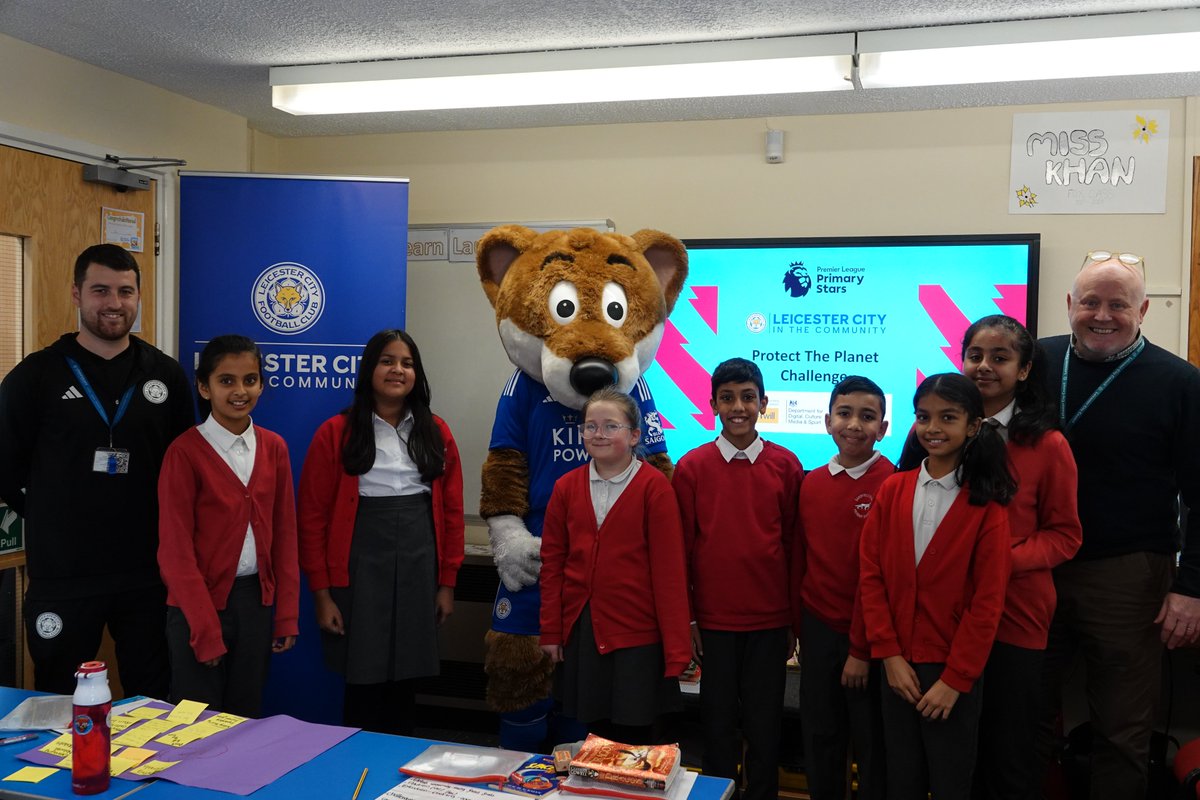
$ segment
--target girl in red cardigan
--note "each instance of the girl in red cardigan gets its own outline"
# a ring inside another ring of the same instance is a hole
[[[250,416],[263,390],[261,353],[253,341],[243,336],[229,335],[215,337],[203,348],[195,372],[202,410],[212,409],[203,423],[181,434],[167,449],[159,478],[159,565],[168,593],[167,635],[171,665],[171,701],[196,700],[220,710],[248,717],[258,716],[271,653],[290,650],[297,634],[299,585],[295,511],[288,449],[280,436],[253,424]]]
[[[416,344],[406,332],[396,329],[379,331],[367,342],[359,367],[352,407],[321,424],[308,450],[300,481],[299,512],[300,562],[313,592],[326,665],[345,677],[344,724],[374,731],[408,735],[414,726],[416,680],[439,673],[437,626],[452,613],[456,576],[464,555],[462,477],[457,447],[447,425],[430,411],[430,390]]]
[[[1007,467],[1004,441],[994,427],[984,424],[983,399],[972,380],[947,372],[924,379],[914,396],[916,436],[928,454],[919,469],[892,475],[881,485],[861,535],[860,586],[861,606],[872,657],[882,659],[887,679],[882,698],[889,800],[924,799],[931,790],[934,800],[968,799],[975,759],[981,693],[977,685],[999,624],[1009,572],[1010,537],[1005,507],[1017,490]]]
[[[1018,481],[1018,492],[1009,507],[1012,566],[1003,614],[985,672],[980,733],[980,756],[975,780],[976,796],[993,800],[1027,800],[1036,796],[1040,783],[1034,746],[1040,713],[1039,700],[1043,657],[1056,600],[1051,568],[1070,559],[1080,547],[1082,533],[1077,511],[1077,472],[1070,446],[1056,427],[1054,404],[1045,396],[1034,338],[1017,320],[1002,314],[982,318],[968,328],[963,339],[963,374],[975,382],[983,397],[985,415],[999,424],[998,431],[1007,439],[1010,464]]]
[[[633,456],[641,437],[638,408],[631,397],[610,387],[594,393],[584,406],[581,434],[591,462],[564,475],[556,482],[546,513],[541,545],[541,648],[554,662],[564,662],[555,681],[565,714],[587,724],[590,731],[617,741],[635,744],[651,743],[656,716],[681,707],[677,680],[691,658],[685,555],[679,510],[670,483],[664,475]]]

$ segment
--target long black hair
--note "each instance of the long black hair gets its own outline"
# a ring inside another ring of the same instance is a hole
[[[258,363],[260,382],[263,378],[263,356],[257,344],[251,338],[237,334],[226,334],[214,337],[202,348],[195,370],[195,379],[197,386],[197,398],[201,421],[206,420],[211,412],[211,402],[200,394],[198,388],[200,384],[208,385],[213,372],[224,356],[251,353]]]
[[[1017,485],[1009,469],[1006,445],[997,429],[984,421],[983,400],[979,390],[972,381],[959,373],[942,373],[929,376],[920,384],[914,396],[914,410],[922,398],[933,395],[962,408],[966,414],[968,422],[977,421],[981,424],[976,434],[968,438],[959,454],[955,475],[958,485],[968,488],[970,505],[982,506],[993,500],[1005,506],[1015,494]]]
[[[416,343],[405,331],[398,329],[387,329],[374,334],[367,343],[359,364],[352,405],[344,411],[348,418],[346,437],[342,449],[343,467],[349,475],[363,475],[374,466],[376,450],[373,417],[376,408],[372,378],[385,348],[394,341],[401,341],[407,346],[412,357],[415,376],[414,385],[405,399],[406,407],[412,413],[414,422],[407,449],[423,480],[429,482],[443,474],[445,466],[445,444],[430,408],[431,392]]]
[[[1035,445],[1045,433],[1057,427],[1056,409],[1046,393],[1043,375],[1046,368],[1045,354],[1040,346],[1025,327],[1010,315],[988,315],[976,321],[966,330],[962,343],[962,356],[965,361],[970,343],[979,332],[986,330],[999,330],[1009,335],[1013,349],[1018,355],[1018,368],[1031,367],[1024,380],[1018,382],[1015,394],[1015,412],[1008,426],[1009,441],[1022,445]]]

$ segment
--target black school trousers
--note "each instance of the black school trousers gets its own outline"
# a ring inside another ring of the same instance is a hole
[[[700,698],[704,746],[702,764],[703,774],[732,779],[738,786],[738,765],[742,762],[743,736],[745,743],[744,771],[741,796],[745,800],[776,800],[778,793],[778,769],[788,641],[788,627],[752,631],[718,631],[701,629],[703,652]]]

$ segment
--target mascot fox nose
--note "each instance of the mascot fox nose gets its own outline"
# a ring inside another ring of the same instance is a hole
[[[588,357],[580,360],[571,367],[569,378],[571,387],[580,394],[586,397],[604,387],[616,384],[618,377],[618,372],[615,366],[604,359],[593,357]]]

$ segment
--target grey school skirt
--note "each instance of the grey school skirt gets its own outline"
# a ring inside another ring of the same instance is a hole
[[[658,715],[681,710],[682,701],[677,678],[663,678],[665,666],[661,644],[641,645],[602,654],[596,649],[590,606],[586,604],[564,648],[564,660],[556,672],[555,695],[562,701],[564,714],[584,723],[606,719],[617,725],[644,726],[652,724]]]
[[[342,614],[345,634],[341,636],[321,632],[325,661],[327,668],[343,674],[347,683],[368,684],[438,675],[439,664],[435,614],[437,559],[430,493],[384,497],[360,497],[349,557],[349,587],[331,587],[330,594]]]

